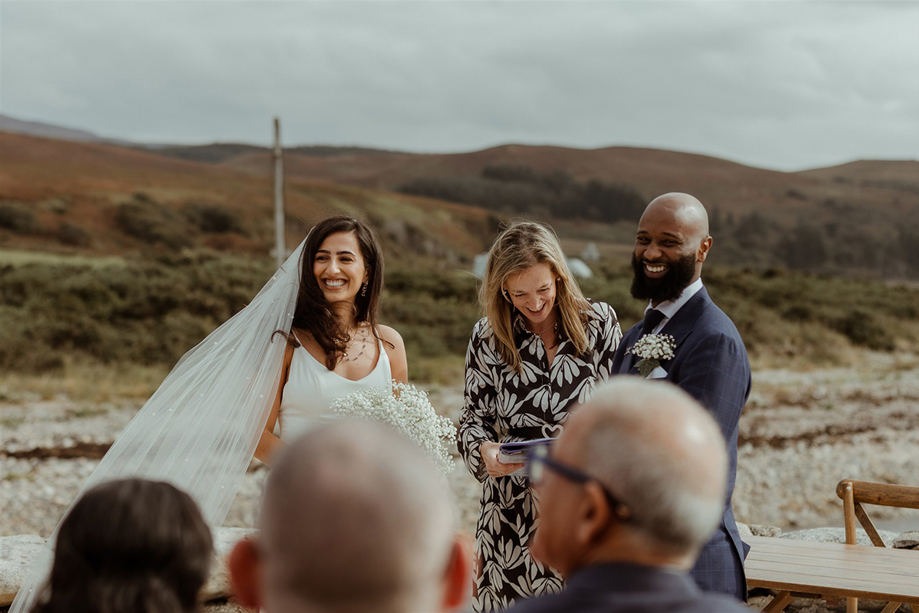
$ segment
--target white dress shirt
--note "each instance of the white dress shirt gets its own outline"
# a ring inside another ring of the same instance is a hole
[[[703,286],[701,278],[699,278],[684,289],[680,297],[674,300],[662,302],[655,307],[649,303],[645,310],[645,314],[653,308],[663,313],[665,318],[652,330],[652,334],[658,334],[669,321]]]

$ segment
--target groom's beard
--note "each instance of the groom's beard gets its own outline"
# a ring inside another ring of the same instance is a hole
[[[631,289],[631,294],[634,298],[642,300],[649,300],[655,304],[678,299],[686,287],[692,282],[695,272],[695,254],[689,254],[669,264],[669,269],[663,277],[656,279],[649,278],[645,275],[642,262],[633,254],[632,258],[633,278]]]

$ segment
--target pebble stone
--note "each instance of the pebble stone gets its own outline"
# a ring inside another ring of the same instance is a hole
[[[837,481],[848,478],[882,482],[919,485],[919,410],[919,364],[914,360],[879,353],[859,367],[800,371],[791,369],[754,371],[753,393],[741,419],[737,477],[733,500],[735,515],[739,522],[791,532],[805,528],[842,526],[841,503],[834,493]],[[139,408],[138,402],[116,402],[92,407],[62,398],[47,401],[9,399],[8,393],[0,408],[0,536],[32,534],[47,537],[99,460],[87,458],[63,459],[20,459],[8,454],[37,448],[51,449],[89,443],[104,444],[113,441]],[[228,527],[253,528],[267,469],[253,461],[224,524]],[[470,535],[474,533],[481,487],[457,457],[457,466],[449,478],[456,500],[461,530]],[[869,506],[869,513],[882,530],[889,525],[894,533],[919,529],[919,512],[899,509]],[[443,387],[430,390],[432,403],[443,415],[457,419],[462,402],[462,387]],[[803,603],[793,611],[827,611],[813,608],[813,603]],[[221,611],[238,611],[232,603],[223,603]]]

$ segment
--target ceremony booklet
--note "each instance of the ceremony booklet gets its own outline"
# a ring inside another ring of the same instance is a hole
[[[521,463],[525,462],[527,452],[530,447],[545,445],[550,445],[557,439],[551,438],[543,438],[528,441],[505,443],[500,445],[498,458],[500,463],[510,464]]]

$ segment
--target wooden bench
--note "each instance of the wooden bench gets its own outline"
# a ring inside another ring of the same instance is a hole
[[[748,586],[767,588],[780,591],[763,609],[764,613],[781,612],[796,596],[834,600],[845,598],[863,598],[919,605],[919,552],[835,543],[822,543],[767,537],[743,537],[752,548],[744,562]]]
[[[886,545],[879,535],[873,523],[864,508],[865,504],[917,509],[919,505],[919,487],[877,483],[846,479],[837,484],[836,493],[843,502],[846,544],[856,544],[856,522],[860,523],[874,546],[880,548],[886,548]],[[898,609],[902,601],[891,599],[880,613],[892,613]],[[857,598],[850,596],[847,600],[847,613],[857,613]],[[919,607],[914,603],[909,603],[913,613],[919,613]]]

